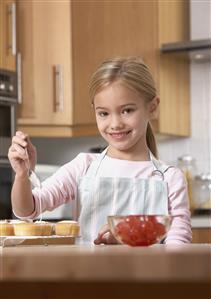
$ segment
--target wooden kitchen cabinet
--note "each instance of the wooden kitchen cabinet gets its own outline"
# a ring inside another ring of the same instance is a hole
[[[73,104],[72,55],[72,49],[71,42],[72,38],[71,29],[71,4],[67,1],[25,1],[19,0],[17,4],[18,28],[18,64],[21,69],[18,69],[21,79],[21,91],[20,103],[18,113],[19,117],[18,122],[19,129],[29,133],[32,136],[70,136],[74,133],[72,129],[73,123]]]
[[[1,0],[0,3],[0,68],[5,69],[3,70],[15,71],[16,69],[16,8],[16,4],[14,0]]]
[[[90,77],[97,66],[103,59],[114,56],[130,56],[137,55],[141,56],[151,69],[157,84],[161,102],[159,119],[154,122],[154,126],[157,133],[181,136],[186,136],[190,133],[189,122],[189,65],[186,59],[180,58],[176,59],[160,53],[161,43],[181,41],[188,38],[188,3],[184,1],[97,1],[28,1],[18,0],[17,3],[19,63],[22,83],[21,94],[22,104],[19,105],[19,112],[18,127],[33,136],[77,136],[92,135],[97,133],[94,116],[88,94],[88,88]]]
[[[195,243],[211,243],[211,228],[193,228],[192,231],[193,235],[193,239],[192,242]]]

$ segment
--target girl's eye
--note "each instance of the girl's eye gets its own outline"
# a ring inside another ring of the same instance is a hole
[[[108,114],[109,113],[102,111],[100,111],[96,114],[101,117],[106,117]]]
[[[134,111],[135,110],[131,108],[127,108],[123,110],[122,113],[124,114],[128,114]]]

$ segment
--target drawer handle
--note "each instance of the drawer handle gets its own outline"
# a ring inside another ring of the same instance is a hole
[[[17,55],[17,86],[18,100],[18,104],[22,104],[22,60],[20,51]]]

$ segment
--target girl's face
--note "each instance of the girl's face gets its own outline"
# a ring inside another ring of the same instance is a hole
[[[156,98],[147,105],[142,96],[135,91],[127,87],[120,81],[115,81],[115,82],[102,89],[99,93],[97,93],[94,99],[94,106],[97,124],[99,131],[102,136],[109,144],[109,153],[115,156],[123,152],[131,154],[135,154],[143,151],[144,150],[148,152],[146,142],[146,132],[148,121],[153,116],[158,104],[158,99]]]

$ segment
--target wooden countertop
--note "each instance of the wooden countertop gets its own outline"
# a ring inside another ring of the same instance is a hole
[[[0,248],[0,294],[2,299],[44,299],[48,298],[55,299],[67,299],[71,298],[78,299],[137,299],[141,298],[148,299],[185,299],[190,298],[211,299],[211,245],[199,244],[190,244],[188,245],[157,245],[150,247],[138,247],[134,248],[126,246],[115,245],[111,246],[81,246],[77,245],[37,246],[23,246]]]
[[[138,247],[134,248],[127,246],[116,245],[110,246],[106,245],[94,246],[70,245],[63,246],[59,245],[55,246],[22,246],[3,248],[1,251],[1,280],[6,281],[28,281],[32,280],[47,281],[109,281],[119,280],[132,281],[204,281],[211,280],[211,245],[195,244],[185,244],[183,245],[157,245],[150,247]]]

